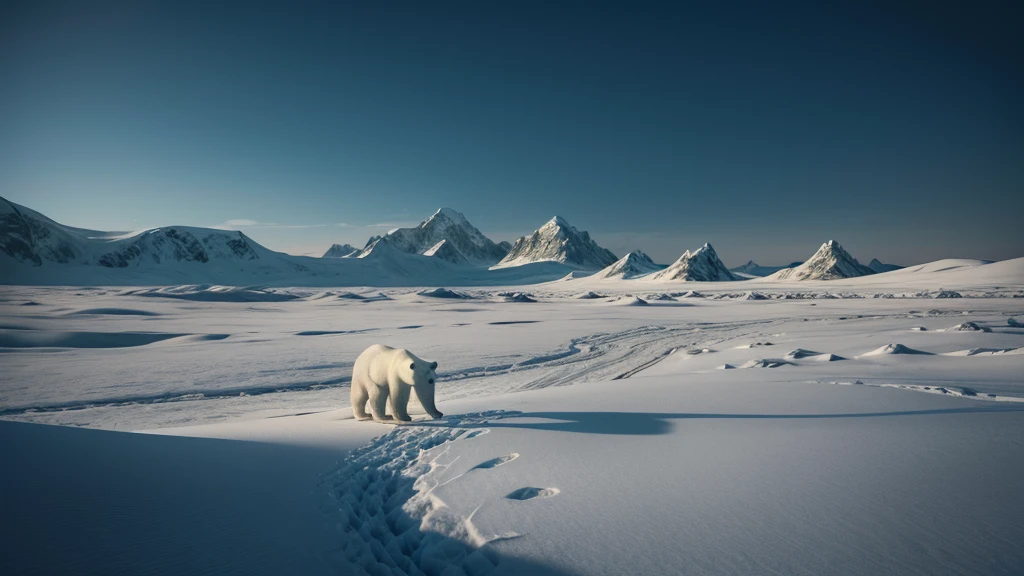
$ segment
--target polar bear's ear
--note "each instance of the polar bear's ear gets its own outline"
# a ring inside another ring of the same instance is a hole
[[[415,363],[413,363],[410,365],[410,369],[415,370]]]
[[[431,365],[431,369],[436,369],[438,365],[438,364],[435,360]]]

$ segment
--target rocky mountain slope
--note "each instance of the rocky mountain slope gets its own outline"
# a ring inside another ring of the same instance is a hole
[[[361,251],[360,249],[356,248],[349,244],[334,244],[320,257],[325,258],[349,258],[358,256]]]
[[[731,281],[739,279],[729,271],[721,261],[713,248],[709,243],[705,243],[702,247],[693,252],[687,251],[674,263],[667,268],[652,275],[650,279],[661,280],[686,281]]]
[[[854,258],[837,242],[832,239],[822,245],[815,254],[805,262],[797,267],[781,270],[767,277],[768,279],[781,280],[827,280],[857,277],[876,273],[872,269],[861,264]]]
[[[629,279],[647,275],[665,268],[656,264],[644,253],[640,251],[634,251],[629,253],[611,265],[594,274],[593,278],[616,278]]]
[[[887,264],[880,262],[876,257],[867,265],[876,273],[882,273],[897,270],[903,269],[905,267],[899,265],[891,264]]]
[[[499,267],[515,266],[535,262],[550,261],[562,263],[583,269],[602,269],[615,263],[619,259],[610,251],[601,247],[591,239],[588,232],[578,230],[561,217],[556,216],[530,235],[519,238],[505,257],[498,263]]]
[[[413,228],[398,228],[381,237],[374,237],[369,240],[362,253],[369,253],[377,242],[384,238],[397,250],[411,254],[427,255],[459,264],[492,265],[501,260],[507,253],[507,249],[486,237],[460,213],[450,208],[442,208],[418,226]]]

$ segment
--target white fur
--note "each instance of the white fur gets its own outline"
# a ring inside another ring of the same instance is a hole
[[[407,409],[411,391],[415,389],[417,397],[424,408],[434,419],[444,415],[435,408],[434,397],[437,363],[423,360],[404,349],[397,349],[376,343],[361,353],[354,364],[351,385],[351,403],[355,418],[359,420],[373,419],[379,421],[411,421]],[[391,406],[391,415],[385,414],[389,397]],[[365,412],[368,401],[370,413]]]

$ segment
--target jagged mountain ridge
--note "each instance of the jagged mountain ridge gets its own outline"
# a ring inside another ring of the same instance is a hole
[[[875,257],[867,266],[877,273],[881,273],[893,271],[902,269],[905,267],[899,265],[891,264],[887,264],[883,263],[876,258]]]
[[[817,252],[809,259],[799,266],[782,270],[766,278],[776,280],[826,280],[850,278],[873,274],[876,272],[868,267],[861,264],[854,258],[837,242],[833,240],[829,240],[821,245]]]
[[[392,247],[403,252],[431,256],[459,264],[490,265],[497,263],[506,255],[507,250],[484,235],[466,219],[464,215],[450,208],[441,208],[418,226],[413,228],[398,228],[383,236],[375,236],[370,238],[359,257],[370,253],[378,243],[385,239]],[[446,241],[444,248],[438,248],[441,241]]]
[[[783,266],[762,266],[751,260],[741,266],[730,268],[729,271],[738,276],[755,277],[764,277],[783,269],[790,268],[800,265],[803,262],[796,262]]]
[[[647,275],[665,268],[653,262],[646,254],[638,250],[629,253],[611,265],[594,274],[593,278],[616,278],[629,279]]]
[[[687,251],[674,263],[667,268],[652,275],[652,279],[661,280],[718,282],[738,280],[738,278],[729,271],[721,261],[714,249],[709,243],[705,243],[702,247],[693,252]]]
[[[349,258],[357,256],[361,251],[360,249],[356,248],[351,245],[346,243],[347,244],[333,244],[320,258]]]
[[[615,263],[619,258],[612,252],[599,246],[590,236],[588,232],[576,229],[560,216],[555,216],[532,234],[517,239],[505,257],[498,263],[498,267],[516,266],[534,262],[550,261],[562,263],[584,269],[602,269]]]
[[[93,265],[111,268],[122,268],[161,264],[167,262],[188,262],[205,263],[213,261],[243,262],[256,260],[274,253],[256,243],[241,232],[183,226],[168,226],[131,233],[100,232],[64,226],[32,210],[0,198],[0,249],[13,259],[36,266],[51,264],[74,264]]]

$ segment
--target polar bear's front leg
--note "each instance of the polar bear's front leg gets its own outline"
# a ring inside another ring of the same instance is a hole
[[[386,409],[389,391],[388,388],[375,385],[371,388],[369,402],[371,412],[375,421],[383,422],[391,420],[391,417],[386,414]]]
[[[397,420],[407,422],[412,421],[407,411],[407,408],[411,392],[411,387],[403,383],[397,378],[391,378],[389,382],[390,396],[393,416]]]

